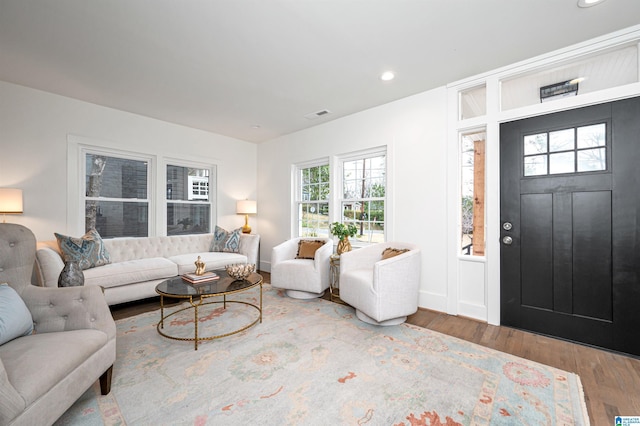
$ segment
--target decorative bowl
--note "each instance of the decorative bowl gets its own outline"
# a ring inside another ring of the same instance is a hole
[[[255,271],[255,264],[232,264],[230,265],[226,265],[225,269],[229,276],[235,279],[240,280],[247,278],[249,275]]]

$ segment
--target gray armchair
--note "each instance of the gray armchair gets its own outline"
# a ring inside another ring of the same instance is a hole
[[[34,325],[34,334],[16,338],[0,345],[0,425],[42,425],[54,423],[96,380],[100,379],[101,391],[104,396],[110,392],[112,370],[116,355],[116,327],[101,289],[95,286],[83,287],[51,288],[36,287],[30,283],[35,260],[36,242],[33,233],[22,225],[0,223],[0,283],[8,283],[24,301],[31,314]]]

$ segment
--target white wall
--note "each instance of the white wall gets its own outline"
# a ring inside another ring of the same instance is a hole
[[[53,232],[76,234],[83,224],[67,223],[67,196],[75,198],[75,194],[67,194],[67,135],[76,135],[96,141],[105,146],[149,154],[159,157],[181,158],[217,164],[218,187],[217,223],[228,229],[242,226],[245,218],[235,214],[235,200],[256,197],[257,165],[257,148],[254,144],[195,129],[169,123],[0,81],[0,187],[14,187],[24,189],[24,215],[7,216],[7,222],[19,223],[29,227],[40,241],[54,239]],[[251,217],[251,225],[258,231]]]
[[[390,163],[388,167],[391,186],[388,190],[391,211],[387,212],[387,239],[412,242],[421,246],[423,252],[420,306],[446,311],[447,282],[446,277],[446,188],[446,91],[444,87],[416,95],[305,130],[275,139],[258,146],[258,221],[261,237],[261,269],[270,271],[271,248],[291,237],[292,214],[291,209],[291,169],[293,164],[384,145],[388,147]]]

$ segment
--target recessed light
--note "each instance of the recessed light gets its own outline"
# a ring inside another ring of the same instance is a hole
[[[605,1],[606,0],[578,0],[578,6],[582,8],[585,8],[594,6]]]
[[[394,79],[395,77],[395,73],[391,71],[385,71],[380,75],[380,79],[383,81],[390,81]]]
[[[258,124],[255,124],[250,126],[252,129],[259,129],[262,127]]]

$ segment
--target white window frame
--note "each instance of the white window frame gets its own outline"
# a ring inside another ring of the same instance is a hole
[[[194,204],[198,205],[209,204],[210,209],[210,214],[209,221],[211,229],[209,231],[211,234],[214,230],[217,218],[216,211],[217,210],[215,202],[217,197],[217,166],[213,164],[174,158],[165,158],[163,162],[161,177],[163,183],[162,212],[158,211],[159,221],[163,225],[162,235],[166,235],[168,226],[167,209],[169,203],[180,204]],[[173,166],[207,170],[209,171],[208,204],[200,200],[168,200],[166,191],[167,179],[166,171],[168,166]]]
[[[381,146],[364,150],[343,154],[336,156],[335,166],[332,168],[338,172],[333,175],[337,178],[333,182],[332,192],[334,196],[332,200],[334,205],[329,208],[333,213],[332,218],[332,222],[342,222],[342,204],[345,200],[343,191],[344,179],[344,170],[343,163],[353,161],[380,156],[385,156],[385,197],[366,198],[365,201],[373,201],[381,199],[384,203],[383,242],[389,241],[390,231],[389,223],[391,223],[389,215],[390,211],[389,204],[391,199],[390,192],[391,184],[390,180],[391,174],[390,170],[391,156],[387,146]],[[352,247],[364,247],[375,242],[368,243],[354,239],[350,239]]]
[[[294,218],[292,225],[292,235],[295,237],[300,237],[300,225],[302,219],[299,215],[301,210],[300,205],[312,200],[302,200],[301,197],[302,188],[301,175],[301,171],[308,168],[329,165],[329,176],[330,194],[333,194],[333,179],[334,171],[332,168],[332,164],[329,158],[323,158],[306,162],[295,164],[292,169],[293,177],[293,190],[292,205],[293,207],[292,218]],[[329,208],[329,223],[331,223],[332,211],[332,199],[331,195],[327,201]],[[327,228],[327,235],[329,232]]]
[[[99,201],[106,201],[147,203],[148,207],[147,230],[147,235],[151,237],[154,227],[154,215],[153,213],[155,204],[153,195],[154,193],[154,180],[153,180],[155,160],[153,156],[133,152],[101,147],[93,145],[79,144],[78,149],[79,175],[77,180],[79,197],[78,204],[79,209],[78,214],[78,232],[82,234],[86,233],[85,226],[85,208],[86,202],[92,199]],[[86,196],[86,155],[98,155],[129,160],[147,162],[147,199],[133,198],[106,198],[102,197],[92,198]]]

